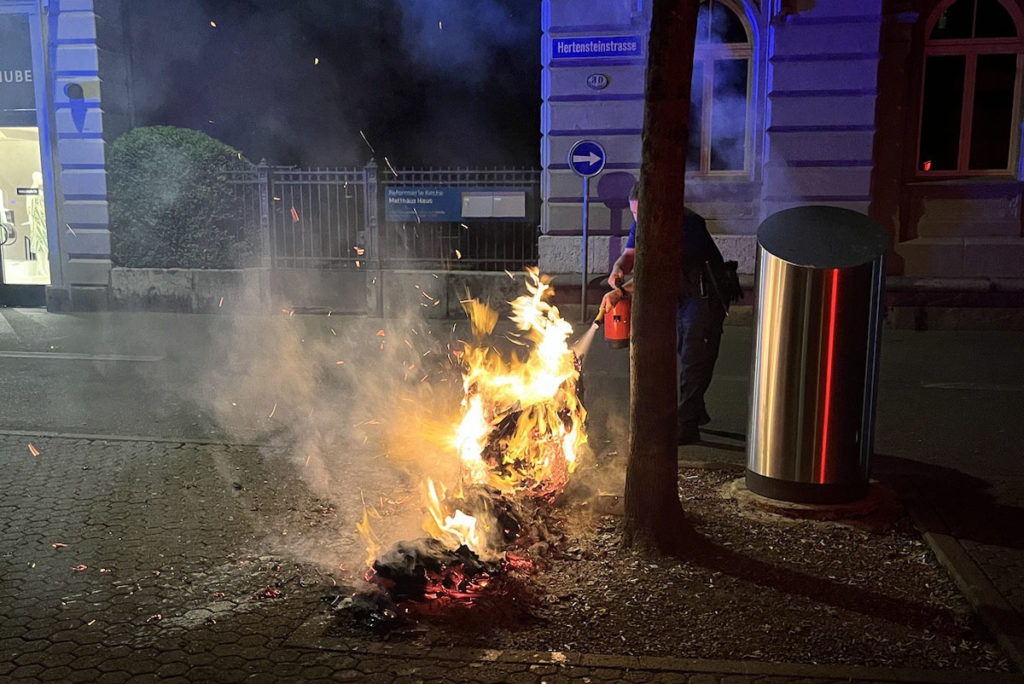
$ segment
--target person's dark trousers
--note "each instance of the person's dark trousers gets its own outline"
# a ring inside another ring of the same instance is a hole
[[[724,309],[716,299],[694,297],[683,300],[677,311],[677,351],[679,358],[679,388],[677,416],[677,435],[679,443],[690,443],[699,440],[698,425],[708,421],[703,398],[710,384],[719,349],[723,327]]]

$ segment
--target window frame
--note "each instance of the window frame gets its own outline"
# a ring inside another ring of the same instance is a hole
[[[746,43],[695,43],[693,63],[701,62],[701,139],[699,144],[700,156],[697,167],[686,171],[687,176],[701,178],[750,178],[753,152],[752,137],[752,119],[754,114],[753,91],[753,74],[754,44],[753,31],[742,8],[730,0],[708,0],[722,5],[739,19],[746,35]],[[711,170],[711,125],[713,116],[714,62],[731,59],[745,59],[747,63],[745,124],[743,144],[744,156],[742,169]]]
[[[996,0],[1008,13],[1016,26],[1017,37],[950,39],[934,39],[930,37],[938,21],[957,0],[943,0],[932,12],[924,26],[920,87],[917,117],[917,132],[913,158],[914,179],[921,180],[1015,175],[1020,156],[1021,92],[1024,73],[1024,17],[1014,3]],[[1006,167],[999,169],[969,169],[975,88],[977,77],[977,60],[980,55],[1016,54],[1016,70],[1012,99],[1011,127]],[[923,132],[925,88],[929,56],[963,56],[965,60],[964,82],[962,96],[957,169],[924,171],[920,161]],[[976,22],[978,0],[975,0],[972,22]]]

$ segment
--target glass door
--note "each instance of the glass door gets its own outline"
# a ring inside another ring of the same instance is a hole
[[[33,58],[33,25],[29,14],[17,12],[0,12],[0,277],[3,285],[50,285],[49,249],[46,204],[36,97],[38,82],[44,76],[37,72]]]

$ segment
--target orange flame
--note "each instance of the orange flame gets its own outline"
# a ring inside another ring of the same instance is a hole
[[[452,353],[461,360],[464,392],[460,415],[452,430],[449,446],[459,465],[459,478],[450,488],[428,477],[423,488],[424,531],[453,548],[463,544],[483,558],[496,558],[501,552],[488,539],[497,526],[490,513],[474,509],[470,515],[463,497],[463,486],[487,484],[507,495],[551,496],[561,491],[577,466],[587,442],[585,427],[586,412],[577,395],[579,372],[575,356],[568,342],[573,328],[548,301],[553,292],[549,279],[534,268],[527,271],[526,293],[511,302],[511,320],[532,347],[524,359],[514,354],[506,359],[487,341],[497,325],[498,315],[492,308],[474,299],[462,302],[471,320],[475,341],[464,343],[464,351]],[[370,528],[367,511],[358,527],[365,540],[371,565],[381,544]]]

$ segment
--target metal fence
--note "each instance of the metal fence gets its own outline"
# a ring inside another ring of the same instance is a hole
[[[234,201],[240,203],[244,226],[258,234],[262,264],[267,267],[346,270],[365,269],[368,263],[386,269],[406,268],[452,270],[518,270],[537,262],[540,172],[535,169],[472,169],[404,170],[380,169],[372,161],[363,169],[300,169],[260,164],[250,169],[228,172]],[[495,191],[521,193],[525,199],[523,215],[515,217],[444,220],[388,221],[384,202],[389,189],[400,186]]]

